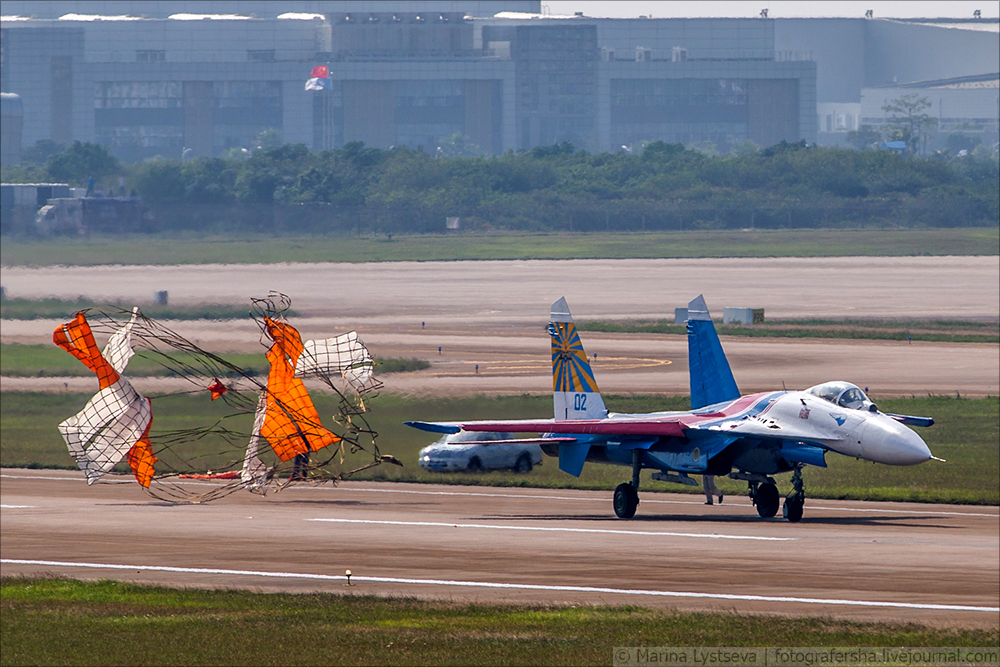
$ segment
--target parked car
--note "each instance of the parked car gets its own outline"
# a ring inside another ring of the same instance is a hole
[[[447,435],[433,444],[420,450],[418,460],[421,467],[430,471],[446,472],[453,471],[475,471],[510,468],[519,473],[529,473],[535,465],[540,465],[542,452],[538,444],[523,444],[514,442],[502,444],[475,444],[476,442],[510,440],[517,439],[513,433],[499,432],[463,432]],[[466,445],[458,443],[471,443]]]

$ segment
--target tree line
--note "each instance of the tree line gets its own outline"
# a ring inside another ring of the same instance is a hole
[[[402,147],[379,150],[354,141],[337,150],[312,153],[303,145],[288,145],[255,151],[247,157],[199,158],[186,161],[155,159],[124,166],[98,145],[76,143],[65,150],[48,154],[43,162],[3,168],[4,182],[58,181],[83,186],[92,178],[99,189],[117,192],[120,177],[144,199],[154,231],[194,229],[204,232],[327,233],[334,234],[442,232],[447,217],[460,217],[462,230],[621,231],[684,229],[868,226],[992,226],[1000,220],[1000,163],[993,152],[981,149],[957,158],[940,153],[928,157],[906,156],[887,150],[855,150],[790,143],[723,156],[709,155],[677,144],[649,143],[640,151],[592,154],[565,143],[490,157],[448,157]]]

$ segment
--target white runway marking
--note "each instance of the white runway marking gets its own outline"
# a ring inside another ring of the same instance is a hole
[[[897,608],[946,611],[965,611],[995,613],[1000,612],[1000,607],[986,607],[963,605],[907,603],[899,602],[771,596],[703,593],[680,591],[665,591],[595,587],[527,584],[382,577],[371,577],[352,575],[352,581],[363,582],[524,590],[534,590],[685,598],[773,602],[826,605]],[[313,579],[332,581],[346,581],[346,576],[317,574],[200,568],[109,564],[13,559],[0,559],[0,563],[58,567],[118,570],[158,571],[163,572],[280,578]]]
[[[428,491],[405,489],[380,488],[310,487],[291,487],[285,490],[316,490],[354,492],[394,493],[426,495],[464,496],[573,501],[599,502],[606,503],[608,499],[602,498],[562,496],[550,496],[534,494],[516,494],[476,492]],[[807,510],[819,510],[840,512],[885,513],[981,517],[998,518],[1000,513],[984,513],[929,510],[920,510],[920,503],[912,503],[914,509],[862,508],[851,508],[807,505]],[[56,477],[0,474],[1,478],[86,482],[84,477]],[[702,501],[684,501],[648,499],[642,498],[642,503],[655,504],[705,505]],[[173,481],[174,484],[205,486],[214,486],[208,482],[185,482]],[[117,480],[109,479],[99,483],[134,484],[134,480]],[[742,505],[724,504],[717,507],[745,507]]]
[[[414,522],[379,520],[312,518],[304,520],[316,522],[412,526],[427,526],[484,529],[559,532],[612,534],[625,535],[702,538],[744,540],[773,541],[797,541],[799,538],[787,537],[773,537],[691,533],[627,530],[541,527],[480,524],[462,524],[439,522]]]

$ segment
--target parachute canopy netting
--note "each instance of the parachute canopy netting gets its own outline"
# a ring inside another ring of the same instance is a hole
[[[212,500],[241,489],[261,494],[295,483],[335,481],[383,462],[398,463],[393,457],[379,454],[375,433],[365,420],[366,402],[381,385],[373,376],[373,358],[354,331],[324,340],[302,340],[298,331],[285,318],[291,301],[284,295],[272,293],[266,299],[254,299],[251,315],[259,326],[269,368],[265,379],[253,368],[242,368],[222,356],[209,352],[134,308],[131,312],[112,307],[87,309],[54,331],[53,342],[77,358],[97,375],[99,390],[80,411],[58,425],[68,448],[91,484],[115,475],[130,475],[153,496],[162,500],[196,502]],[[147,372],[163,377],[145,379],[142,384],[161,389],[143,397],[124,375],[133,355],[142,360]],[[325,426],[305,384],[313,387],[322,406],[334,413]],[[95,335],[109,338],[102,352]]]

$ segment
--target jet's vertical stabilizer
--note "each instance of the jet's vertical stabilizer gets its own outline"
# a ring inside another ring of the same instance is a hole
[[[602,419],[608,415],[585,351],[582,345],[565,298],[561,298],[551,305],[550,323],[548,329],[551,339],[554,409],[554,415],[557,420]],[[569,474],[579,476],[590,448],[589,442],[559,447],[559,469]]]
[[[698,409],[704,406],[739,398],[740,394],[733,375],[710,316],[703,296],[699,295],[688,304],[688,318],[687,322],[691,403],[691,409]]]
[[[561,298],[551,306],[551,316],[548,331],[551,337],[552,368],[555,418],[561,420],[596,419],[604,418],[608,414],[598,389],[597,383],[565,299]]]

